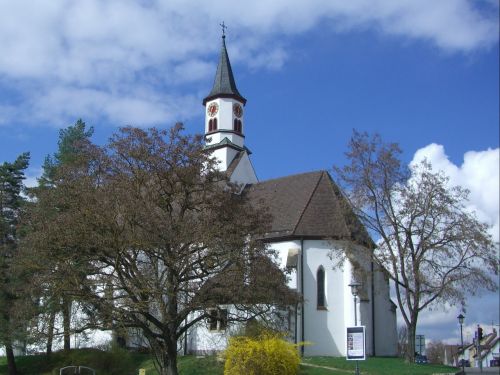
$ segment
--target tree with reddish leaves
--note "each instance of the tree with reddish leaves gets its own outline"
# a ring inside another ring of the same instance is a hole
[[[89,275],[74,293],[76,298],[87,301],[95,310],[96,326],[113,327],[116,331],[138,328],[152,349],[159,374],[177,375],[177,360],[178,342],[190,328],[211,317],[211,312],[221,304],[231,304],[245,315],[229,311],[227,321],[250,319],[258,316],[267,317],[279,306],[286,306],[296,301],[295,295],[288,290],[285,277],[272,261],[272,255],[259,239],[265,231],[270,219],[265,211],[252,207],[238,187],[233,185],[216,168],[216,161],[204,147],[201,136],[185,136],[181,124],[167,131],[152,129],[123,128],[104,148],[89,144],[80,157],[58,169],[61,183],[42,200],[52,200],[65,209],[49,219],[38,233],[37,241],[52,246],[77,248],[81,264],[92,265],[86,271]]]

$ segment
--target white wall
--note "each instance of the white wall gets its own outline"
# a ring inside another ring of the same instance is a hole
[[[350,270],[332,269],[332,262],[328,255],[331,245],[328,241],[310,240],[304,240],[304,267],[303,274],[305,306],[304,311],[304,339],[314,344],[305,348],[305,355],[323,355],[338,356],[345,355],[345,342],[346,312],[353,308],[350,304],[346,303],[346,275]],[[317,310],[317,286],[316,279],[317,271],[321,266],[325,269],[326,293],[326,310]]]
[[[238,165],[231,176],[231,181],[242,184],[252,184],[258,182],[254,169],[249,158],[248,154],[245,152]]]
[[[206,113],[205,118],[205,133],[208,133],[209,127],[209,119],[217,118],[218,125],[217,126],[217,130],[223,131],[210,134],[211,141],[206,143],[210,145],[218,143],[226,137],[232,142],[242,148],[244,143],[244,138],[240,135],[233,133],[233,121],[235,117],[233,111],[233,103],[239,103],[243,108],[243,104],[234,99],[228,98],[218,98],[206,103],[206,109],[213,102],[217,103],[219,109],[217,113],[214,117],[209,117]],[[242,122],[242,133],[245,130],[244,115],[240,119]],[[222,132],[225,130],[230,132]]]
[[[389,291],[389,283],[382,271],[376,269],[374,274],[375,288],[375,336],[376,350],[375,355],[380,356],[393,356],[397,355],[397,335],[396,312],[394,306],[390,300]]]
[[[349,285],[352,280],[352,261],[346,260],[342,267],[333,268],[333,263],[329,256],[331,249],[343,250],[347,245],[344,241],[304,240],[303,244],[304,258],[304,287],[303,294],[305,299],[304,314],[304,339],[314,344],[305,348],[305,355],[320,355],[345,356],[346,326],[354,326],[354,301]],[[366,326],[366,349],[367,355],[373,355],[373,327],[375,329],[376,356],[394,356],[397,352],[396,316],[389,295],[389,284],[381,272],[374,272],[374,296],[371,285],[372,279],[370,258],[366,254],[366,249],[353,247],[351,251],[351,255],[359,266],[363,268],[362,290],[357,300],[357,307],[358,325]],[[317,294],[316,275],[320,265],[325,269],[327,310],[317,310]],[[281,267],[285,266],[289,248],[301,249],[301,244],[300,240],[273,243],[271,247],[278,251]],[[289,286],[301,291],[300,281],[297,276],[295,269],[291,274]],[[299,311],[298,319],[299,325],[297,334],[300,342],[302,335],[300,328],[301,317]],[[374,303],[375,317],[375,327],[373,325],[372,303]],[[300,271],[300,257],[298,261]]]
[[[342,268],[333,269],[333,264],[329,256],[331,248],[343,249],[346,244],[341,242],[317,240],[303,240],[303,268],[304,322],[304,340],[312,344],[304,348],[305,356],[345,356],[346,326],[354,326],[354,304],[350,286],[353,266],[350,261],[346,261]],[[367,271],[363,281],[363,289],[357,304],[358,324],[366,327],[366,345],[367,355],[373,355],[372,334],[372,303],[375,303],[375,313],[376,355],[396,355],[397,344],[395,312],[389,299],[389,285],[381,272],[375,272],[374,277],[375,295],[371,295],[371,283],[370,262],[359,255],[355,261]],[[206,323],[201,322],[190,333],[188,339],[191,352],[204,353],[225,349],[229,333],[239,330],[237,325],[229,326],[229,331],[223,332],[208,331]],[[288,273],[288,287],[301,292],[300,271],[300,258],[301,240],[290,240],[275,242],[269,245],[278,254],[278,265],[284,270],[290,249],[299,250],[297,262],[298,269],[290,269]],[[317,309],[317,293],[316,274],[321,265],[325,271],[326,285],[326,310]],[[295,311],[292,311],[290,320],[291,340],[302,341],[301,327],[302,313],[299,308],[297,312],[297,329],[295,333]],[[354,249],[352,254],[363,254]]]

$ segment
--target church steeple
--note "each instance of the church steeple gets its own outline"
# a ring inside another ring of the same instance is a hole
[[[219,61],[215,78],[212,89],[203,102],[206,107],[205,134],[206,142],[207,146],[215,146],[223,143],[239,150],[244,148],[244,112],[243,107],[246,103],[246,99],[241,95],[237,89],[226,46],[224,30],[226,25],[222,24],[223,29],[222,44]]]
[[[239,92],[236,85],[225,42],[224,24],[222,24],[223,30],[221,52],[213,86],[208,96],[204,98],[203,104],[206,108],[205,123],[205,135],[206,147],[213,150],[213,155],[218,161],[218,170],[225,171],[231,175],[231,180],[243,183],[255,183],[257,179],[249,158],[250,151],[244,146],[244,108],[246,100]]]
[[[204,106],[209,101],[216,98],[233,98],[239,100],[242,104],[246,104],[246,100],[239,92],[236,85],[228,55],[225,40],[225,36],[223,33],[222,38],[222,44],[218,66],[214,82],[212,89],[208,95],[203,101]]]

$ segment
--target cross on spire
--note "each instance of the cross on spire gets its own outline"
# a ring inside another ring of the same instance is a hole
[[[224,22],[224,20],[220,25],[222,29],[222,37],[225,38],[225,31],[227,28],[227,27]]]

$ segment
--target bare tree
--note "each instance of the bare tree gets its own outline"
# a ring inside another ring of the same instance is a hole
[[[465,299],[468,294],[474,294],[482,289],[497,290],[494,274],[498,274],[496,247],[487,231],[488,227],[465,208],[468,198],[468,191],[458,186],[450,187],[448,179],[442,172],[434,172],[427,160],[409,168],[402,164],[399,158],[401,151],[396,143],[385,144],[378,135],[372,136],[354,131],[346,156],[351,163],[342,168],[334,168],[339,180],[348,192],[348,197],[357,216],[376,239],[376,247],[371,255],[374,261],[384,268],[395,287],[397,302],[408,330],[408,344],[407,359],[413,362],[415,350],[415,335],[419,313],[434,304],[444,303],[465,305]]]
[[[406,326],[406,325],[402,326],[399,326],[397,331],[398,337],[398,357],[405,358],[406,358],[408,349],[408,330]]]
[[[247,319],[273,311],[274,306],[294,303],[293,294],[286,287],[285,276],[272,262],[266,246],[256,239],[265,232],[269,218],[267,213],[253,208],[244,196],[236,193],[241,190],[227,181],[225,176],[216,170],[216,161],[204,147],[200,136],[184,136],[182,126],[178,125],[169,131],[126,128],[112,138],[108,146],[102,148],[88,144],[88,149],[81,158],[58,169],[64,175],[57,189],[47,192],[50,196],[41,199],[59,200],[55,207],[65,207],[58,215],[53,215],[36,241],[60,248],[78,249],[78,262],[69,263],[92,265],[86,272],[90,275],[73,293],[81,300],[86,300],[95,310],[95,327],[140,328],[153,352],[159,374],[177,375],[177,344],[189,328],[211,316],[211,312],[221,304],[234,304],[246,314],[229,313],[227,321]]]
[[[437,364],[447,364],[443,362],[445,361],[445,344],[441,341],[438,341],[434,342],[430,342],[426,349],[426,354],[430,363]]]

